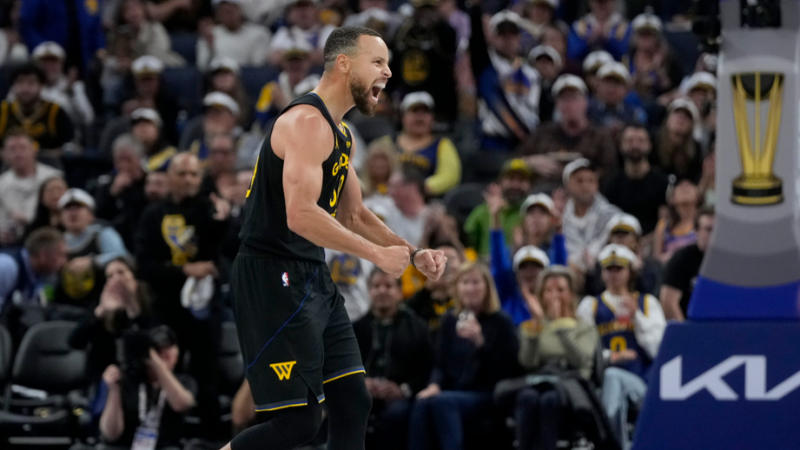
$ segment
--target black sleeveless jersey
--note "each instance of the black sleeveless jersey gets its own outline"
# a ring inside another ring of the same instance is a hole
[[[324,249],[293,232],[288,228],[282,177],[284,161],[275,155],[271,146],[272,125],[270,126],[263,143],[253,173],[244,210],[244,218],[240,234],[242,249],[251,253],[262,254],[285,258],[324,262]],[[341,128],[335,123],[321,98],[314,93],[308,93],[292,101],[280,114],[297,105],[310,105],[320,110],[324,118],[328,121],[335,138],[334,146],[329,157],[322,164],[323,178],[321,191],[317,204],[328,213],[335,217],[337,209],[348,172],[352,139],[351,133],[345,124],[341,122]],[[305,148],[286,148],[286,152],[303,152]]]

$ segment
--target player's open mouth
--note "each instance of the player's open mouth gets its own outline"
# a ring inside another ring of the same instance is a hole
[[[370,93],[371,93],[372,100],[377,103],[381,92],[385,87],[385,84],[381,83],[372,86]]]

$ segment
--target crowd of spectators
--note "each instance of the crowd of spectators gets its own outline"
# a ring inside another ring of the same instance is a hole
[[[397,281],[355,256],[329,251],[326,259],[356,331],[373,401],[367,447],[377,449],[550,448],[590,441],[598,448],[627,448],[667,321],[685,320],[692,289],[713,229],[716,55],[698,52],[690,28],[693,2],[685,0],[476,0],[0,0],[0,134],[3,172],[0,176],[0,320],[9,333],[14,356],[38,324],[54,321],[74,323],[68,346],[88,355],[81,393],[87,400],[84,445],[181,447],[224,442],[257,418],[241,373],[232,392],[218,363],[232,316],[228,274],[238,249],[242,210],[261,140],[287,103],[314,88],[322,73],[322,48],[333,27],[344,25],[368,26],[380,32],[391,50],[393,75],[372,118],[354,111],[346,116],[366,205],[401,236],[416,245],[444,249],[450,260],[442,280],[427,280],[411,266]]]

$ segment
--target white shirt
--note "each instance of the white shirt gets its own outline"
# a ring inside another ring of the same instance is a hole
[[[317,49],[322,50],[328,37],[335,27],[328,25],[317,27],[310,30],[304,30],[296,26],[280,28],[275,34],[270,46],[269,53],[280,51],[285,51],[296,47]]]
[[[366,314],[370,307],[370,298],[368,292],[367,280],[375,265],[369,261],[334,250],[325,249],[326,259],[332,278],[345,300],[345,308],[351,322],[355,322]]]
[[[406,240],[413,245],[419,245],[423,235],[425,223],[427,219],[429,208],[426,206],[414,217],[405,216],[397,207],[391,197],[387,196],[372,196],[364,200],[364,204],[380,218],[384,221],[387,226],[396,234]]]
[[[234,59],[240,66],[259,66],[264,64],[267,59],[270,39],[270,35],[265,27],[246,23],[241,26],[237,31],[231,31],[220,25],[216,25],[213,29],[213,48],[209,48],[207,41],[201,38],[197,44],[197,67],[204,70],[215,56],[224,56]]]
[[[23,216],[27,222],[31,222],[35,215],[38,204],[38,195],[41,184],[50,177],[62,175],[60,171],[44,164],[37,163],[34,175],[22,178],[17,176],[13,170],[8,170],[0,176],[0,226],[7,226],[12,219],[13,213]]]
[[[588,251],[590,258],[594,259],[604,243],[603,241],[606,237],[606,226],[613,216],[621,212],[617,207],[609,203],[602,195],[598,193],[592,205],[583,217],[578,217],[575,213],[575,205],[573,199],[569,199],[565,206],[562,220],[563,224],[563,233],[565,237],[569,263],[587,270],[586,264],[584,260],[584,252]]]

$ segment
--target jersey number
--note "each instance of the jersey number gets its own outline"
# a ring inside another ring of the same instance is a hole
[[[611,339],[609,347],[611,351],[616,352],[621,352],[627,350],[627,342],[625,338],[621,336],[616,336]]]
[[[250,185],[246,193],[246,198],[250,197],[254,182],[257,173],[258,163],[259,165],[260,154],[256,162],[251,179]]]
[[[328,205],[333,208],[337,205],[342,191],[345,179],[345,174],[342,174],[339,179],[338,187],[334,190]]]

